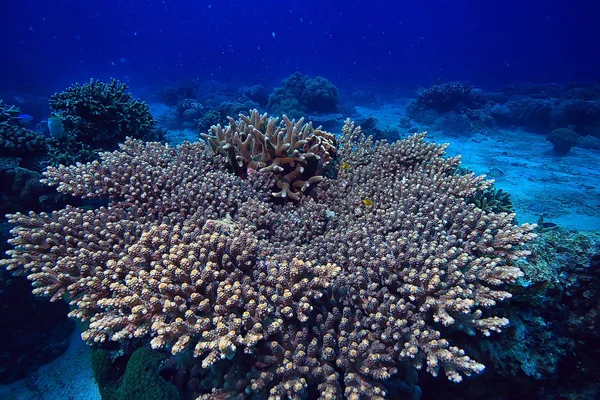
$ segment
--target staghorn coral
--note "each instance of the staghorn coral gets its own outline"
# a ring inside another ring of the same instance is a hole
[[[313,184],[317,183],[324,178],[319,174],[328,164],[336,152],[336,140],[334,135],[312,127],[312,123],[304,123],[304,117],[297,122],[283,115],[283,121],[279,124],[279,118],[267,118],[267,114],[260,115],[255,108],[248,117],[240,113],[240,119],[236,121],[229,117],[229,125],[224,128],[219,124],[211,127],[210,134],[201,135],[209,144],[214,152],[226,156],[227,167],[238,176],[245,177],[254,171],[273,173],[279,191],[271,193],[275,197],[300,200],[300,192],[304,192]]]
[[[222,157],[207,150],[203,142],[176,147],[130,140],[117,152],[101,154],[101,161],[46,170],[46,181],[61,192],[89,198],[111,197],[111,205],[91,211],[70,207],[48,214],[10,215],[14,238],[5,267],[34,281],[34,292],[57,300],[68,293],[73,309],[70,315],[91,322],[82,337],[89,342],[147,340],[155,348],[168,348],[173,354],[190,353],[200,360],[193,368],[194,393],[202,398],[259,398],[379,399],[398,396],[399,390],[417,397],[418,390],[402,381],[401,369],[424,368],[436,377],[441,372],[456,382],[485,368],[461,349],[465,334],[498,332],[508,324],[508,319],[493,314],[491,308],[511,295],[501,286],[523,275],[513,262],[528,253],[519,247],[533,238],[532,225],[514,226],[512,214],[480,209],[466,200],[492,184],[481,177],[454,174],[460,158],[443,158],[446,147],[425,142],[423,133],[395,143],[375,142],[347,120],[337,153],[341,166],[336,179],[323,178],[311,197],[301,196],[296,203],[274,203],[269,193],[276,177],[253,156],[227,158],[231,171],[222,170]],[[262,127],[274,132],[277,122],[255,113],[236,121],[209,141],[214,150],[230,151],[235,143],[242,156]],[[263,140],[274,148],[293,148],[297,138],[284,139],[288,132],[302,132],[303,124],[284,120],[276,140]],[[259,169],[242,179],[235,174],[237,167]],[[209,379],[217,371],[228,379]]]

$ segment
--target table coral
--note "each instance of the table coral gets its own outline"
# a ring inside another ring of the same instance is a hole
[[[514,214],[482,210],[466,200],[491,184],[481,176],[455,174],[460,157],[444,157],[446,146],[426,142],[424,133],[394,143],[374,142],[348,120],[338,142],[310,138],[303,123],[284,120],[284,125],[253,112],[209,137],[211,152],[203,142],[173,146],[129,140],[118,151],[101,153],[101,161],[47,169],[45,182],[63,192],[86,198],[112,198],[109,206],[92,210],[70,207],[51,213],[9,215],[14,227],[10,258],[2,262],[12,272],[29,276],[36,293],[57,300],[68,294],[73,316],[90,322],[82,337],[89,342],[145,340],[155,348],[167,348],[174,354],[189,352],[199,359],[199,369],[208,375],[217,370],[229,377],[218,387],[196,389],[200,398],[305,398],[310,394],[320,398],[377,399],[394,396],[402,366],[424,368],[435,376],[442,372],[454,382],[485,369],[454,343],[461,333],[490,335],[508,325],[508,319],[493,314],[493,305],[511,296],[503,285],[523,275],[514,262],[528,253],[519,247],[533,238],[533,225],[514,226]],[[277,168],[289,164],[274,161],[290,150],[296,164],[314,148],[336,154],[342,167],[335,178],[323,177],[310,196],[299,196],[296,202],[278,203],[270,196]],[[260,152],[249,145],[255,140],[261,144]],[[270,154],[270,164],[256,155]],[[227,153],[228,171],[220,153]]]

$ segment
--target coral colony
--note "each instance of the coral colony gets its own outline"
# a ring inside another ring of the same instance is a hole
[[[533,225],[514,225],[514,214],[481,209],[466,200],[492,183],[472,174],[456,174],[460,157],[444,157],[446,146],[426,142],[424,133],[394,143],[374,142],[348,120],[338,138],[299,120],[269,118],[255,110],[224,127],[214,125],[203,141],[176,146],[128,139],[117,151],[100,153],[100,161],[47,168],[44,182],[67,194],[88,199],[109,199],[108,205],[93,209],[68,206],[52,213],[10,214],[14,247],[4,265],[14,273],[26,275],[33,283],[33,293],[71,302],[71,316],[87,322],[82,338],[89,343],[142,340],[155,349],[167,349],[174,354],[189,352],[197,358],[206,376],[216,366],[230,378],[220,387],[199,389],[198,398],[304,398],[309,392],[322,399],[380,399],[389,396],[401,366],[414,366],[456,382],[482,371],[485,367],[451,342],[450,332],[491,335],[510,323],[492,312],[496,303],[511,297],[505,286],[523,274],[513,262],[527,253],[519,247],[534,238]]]

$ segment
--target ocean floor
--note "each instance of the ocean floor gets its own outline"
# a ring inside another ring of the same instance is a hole
[[[600,152],[576,147],[567,156],[558,157],[553,154],[552,145],[541,135],[520,130],[501,130],[464,135],[447,135],[443,131],[429,132],[426,139],[439,143],[450,143],[447,153],[452,156],[460,154],[462,158],[462,165],[479,174],[487,174],[493,169],[498,169],[503,172],[502,176],[495,179],[495,186],[509,193],[513,202],[519,223],[529,222],[535,224],[543,213],[545,222],[552,222],[564,228],[583,231],[598,230],[600,226]],[[378,108],[357,107],[357,112],[364,118],[372,116],[378,119],[380,129],[397,128],[400,119],[404,116],[405,102],[400,100],[398,104],[387,104]]]
[[[31,376],[8,385],[0,385],[0,399],[5,400],[102,400],[92,373],[90,357],[90,348],[81,339],[79,330],[75,329],[70,338],[70,345],[65,353],[53,361],[43,366]]]

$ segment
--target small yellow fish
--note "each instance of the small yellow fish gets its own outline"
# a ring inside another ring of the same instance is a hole
[[[350,165],[346,162],[342,164],[341,167],[344,171],[347,171],[350,167]]]
[[[362,202],[366,207],[371,207],[373,205],[373,201],[371,199],[367,198],[365,199],[363,199]]]

